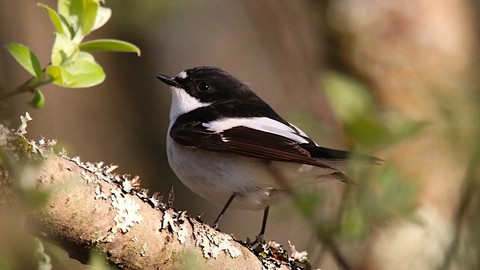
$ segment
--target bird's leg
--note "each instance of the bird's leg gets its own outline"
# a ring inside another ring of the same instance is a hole
[[[265,232],[267,220],[268,219],[269,207],[268,205],[264,210],[264,214],[263,219],[261,230],[259,234],[259,236],[263,236]]]
[[[264,232],[265,234],[266,225],[268,217],[269,210],[269,206],[267,206],[264,210],[263,220],[261,230],[254,243],[264,244],[265,243]]]
[[[237,193],[234,192],[229,199],[223,208],[219,215],[216,219],[212,226],[212,228],[217,229],[218,227],[218,223],[221,218],[226,211],[229,206],[237,194]]]

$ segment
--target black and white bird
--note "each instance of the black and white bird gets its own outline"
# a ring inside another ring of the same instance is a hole
[[[174,77],[157,75],[159,79],[172,89],[172,100],[167,138],[167,155],[170,166],[181,181],[193,191],[207,200],[225,206],[213,225],[216,229],[219,220],[229,206],[242,209],[264,209],[264,216],[260,236],[264,235],[269,206],[287,193],[306,184],[327,179],[336,179],[349,183],[349,179],[342,171],[349,160],[375,164],[381,160],[374,157],[321,147],[298,128],[281,117],[265,102],[260,98],[243,82],[220,68],[209,66],[200,66],[182,71]]]

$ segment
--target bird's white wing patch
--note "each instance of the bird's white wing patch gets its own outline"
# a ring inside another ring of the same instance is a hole
[[[267,117],[255,117],[253,118],[231,118],[218,120],[203,124],[204,127],[211,131],[220,132],[236,127],[242,126],[265,132],[276,134],[293,140],[299,143],[310,143],[300,135],[306,136],[306,134],[299,130],[300,134],[297,134],[295,130],[288,126],[282,123]]]
[[[291,123],[289,121],[289,124],[293,126],[299,133],[301,136],[308,137],[308,135],[299,128]],[[320,146],[315,142],[313,140],[313,142],[316,146]]]

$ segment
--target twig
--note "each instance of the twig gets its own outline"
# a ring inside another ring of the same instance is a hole
[[[475,146],[467,168],[465,177],[461,187],[460,196],[460,201],[458,207],[454,216],[454,236],[451,243],[446,251],[446,255],[442,265],[437,268],[440,270],[446,270],[450,268],[454,258],[456,255],[460,246],[462,226],[467,212],[471,204],[474,195],[475,195],[477,183],[476,182],[476,178],[478,171],[480,163],[480,132],[477,136]]]
[[[54,80],[54,78],[49,78],[42,80],[38,81],[33,77],[25,82],[14,90],[14,91],[3,93],[0,94],[0,101],[2,101],[18,94],[29,92],[33,93],[35,89],[48,84],[52,83]],[[34,81],[35,79],[35,83],[33,85],[29,85]]]
[[[16,90],[0,94],[0,101],[2,101],[18,94],[20,94],[26,92],[33,92],[33,88],[30,87],[29,84],[30,83],[32,79],[30,79],[28,80],[20,86],[16,88]]]
[[[322,229],[323,226],[314,220],[309,218],[305,217],[305,219],[313,229],[318,242],[322,243],[331,253],[340,267],[345,270],[353,269],[349,265],[346,259],[336,245],[332,239]],[[269,167],[269,172],[272,176],[277,182],[287,193],[293,200],[297,197],[295,193],[283,175],[277,168]],[[342,205],[340,209],[343,209]],[[298,207],[295,203],[294,205]],[[302,211],[299,212],[303,213]]]

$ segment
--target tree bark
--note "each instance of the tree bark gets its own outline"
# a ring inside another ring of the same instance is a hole
[[[145,191],[138,188],[138,176],[131,179],[126,175],[111,174],[117,166],[104,166],[100,164],[81,163],[78,158],[71,159],[59,156],[16,134],[16,143],[24,147],[7,147],[1,144],[2,152],[10,155],[9,151],[13,149],[18,150],[40,152],[43,157],[40,168],[34,177],[35,190],[48,193],[48,198],[44,204],[27,214],[27,229],[33,234],[61,246],[72,257],[84,263],[88,262],[89,252],[93,249],[106,256],[108,261],[123,269],[177,269],[188,262],[205,269],[262,269],[262,263],[253,252],[233,239],[230,235],[219,232],[187,215],[185,211],[167,210],[156,196],[148,197]],[[0,196],[6,199],[0,205],[4,210],[14,206],[22,196],[6,196],[19,190],[15,184],[9,184],[19,179],[9,180],[16,174],[2,173],[0,181]],[[285,262],[276,261],[276,265],[284,269],[290,269]],[[2,154],[2,166],[8,169],[8,162]],[[22,164],[21,160],[9,164]],[[2,133],[7,130],[0,126]],[[19,156],[28,157],[22,152]]]

